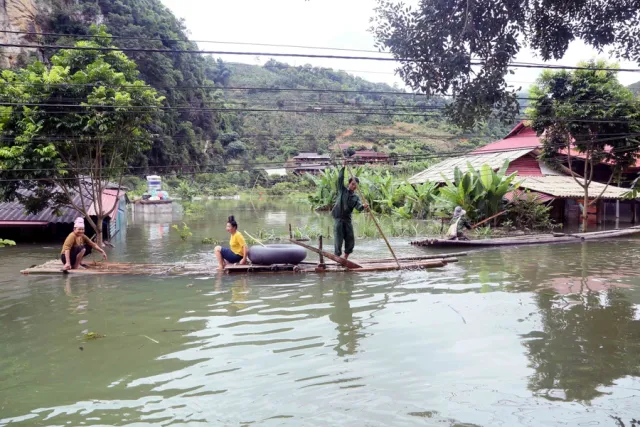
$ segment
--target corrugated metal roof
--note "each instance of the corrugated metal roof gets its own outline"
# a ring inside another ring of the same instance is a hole
[[[454,174],[454,168],[458,167],[464,172],[468,171],[467,163],[470,163],[476,169],[486,164],[495,169],[501,168],[506,160],[512,161],[521,157],[531,152],[531,149],[516,150],[478,154],[473,154],[465,156],[448,159],[437,164],[411,177],[408,181],[412,184],[421,184],[428,181],[435,182],[445,182],[443,176],[452,181]]]
[[[58,212],[50,208],[45,209],[36,214],[27,214],[23,205],[16,200],[11,202],[0,202],[0,221],[42,222],[53,223],[73,223],[78,216],[81,216],[78,211],[70,207],[59,208]],[[109,212],[119,197],[123,193],[116,190],[104,190],[102,200],[103,212]],[[97,210],[90,198],[85,198],[84,204],[89,207],[89,215],[95,215]],[[81,195],[75,194],[73,198],[73,203],[81,207],[82,203]]]
[[[78,213],[75,209],[69,208],[60,208],[57,214],[52,208],[45,209],[36,214],[27,214],[23,205],[17,201],[0,203],[0,221],[21,221],[36,222],[59,223],[72,223],[78,215]],[[79,195],[76,195],[73,199],[74,203],[81,204],[81,199]],[[91,203],[88,199],[85,203]]]
[[[523,177],[519,187],[546,194],[558,198],[582,198],[584,195],[584,189],[570,176],[542,176],[540,177]],[[623,194],[630,190],[611,185],[609,185],[601,197],[604,199],[619,199],[623,198]],[[593,197],[598,196],[604,189],[606,185],[596,182],[592,182],[589,187],[589,194]],[[585,182],[579,178],[579,182]]]
[[[103,191],[101,203],[102,207],[102,212],[109,214],[110,212],[110,216],[114,216],[114,212],[117,212],[117,207],[116,207],[118,200],[122,193],[116,190],[107,189]],[[88,211],[89,215],[92,216],[97,215],[98,208],[98,204],[94,202],[91,206]]]
[[[521,123],[512,130],[504,139],[491,143],[476,150],[472,153],[480,153],[492,151],[498,151],[520,149],[528,148],[533,149],[543,146],[541,140],[533,129]]]
[[[287,170],[284,168],[274,168],[272,169],[265,169],[265,173],[266,172],[268,176],[286,176],[287,174]]]
[[[300,153],[300,154],[292,158],[295,159],[331,159],[330,155],[326,155],[315,153]]]
[[[531,194],[535,196],[535,200],[539,203],[545,203],[554,200],[555,198],[546,194],[541,193],[533,191],[530,191],[530,195]],[[526,196],[526,192],[519,189],[505,194],[505,198],[509,201],[513,200],[514,196],[524,200]]]

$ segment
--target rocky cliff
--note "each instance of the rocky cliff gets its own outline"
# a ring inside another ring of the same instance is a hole
[[[37,22],[38,15],[43,12],[47,12],[51,10],[51,4],[47,1],[25,0],[0,0],[0,30],[9,31],[32,32],[37,32],[41,31],[40,27]],[[2,47],[0,57],[0,68],[4,68],[16,66],[22,58],[34,53],[41,57],[40,54],[32,49],[24,49],[17,47]],[[33,39],[21,34],[0,33],[0,43],[15,44],[33,44]]]

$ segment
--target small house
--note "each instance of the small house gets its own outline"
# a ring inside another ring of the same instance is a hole
[[[310,164],[329,165],[331,162],[331,155],[326,155],[315,153],[302,153],[292,158],[293,162],[297,165],[306,164]]]
[[[363,150],[357,151],[351,157],[354,161],[354,163],[361,164],[388,163],[391,161],[389,154],[385,153],[368,150]]]
[[[477,169],[486,164],[496,170],[504,164],[505,160],[509,162],[508,174],[516,172],[518,176],[519,187],[537,195],[540,202],[549,204],[553,207],[552,216],[557,222],[578,222],[582,214],[580,205],[583,201],[584,191],[577,181],[583,182],[582,178],[572,176],[569,168],[563,167],[559,170],[554,170],[538,159],[542,144],[535,131],[521,122],[503,139],[482,147],[464,156],[447,159],[411,177],[408,181],[413,184],[419,184],[429,181],[444,184],[445,179],[453,180],[455,166],[464,171],[468,170],[468,164]],[[590,200],[601,194],[598,202],[586,209],[591,221],[599,223],[609,219],[616,219],[636,223],[638,212],[635,201],[626,200],[623,195],[630,189],[600,183],[594,180],[589,187]],[[517,196],[512,194],[508,198]]]
[[[63,207],[57,210],[47,208],[36,214],[27,213],[23,205],[17,201],[0,202],[0,237],[20,242],[37,241],[48,241],[64,239],[73,229],[74,220],[81,215],[77,210],[71,207]],[[109,240],[126,227],[127,223],[126,205],[128,201],[125,191],[117,188],[104,188],[101,199],[102,212],[107,213],[103,227],[103,240]],[[83,201],[80,195],[73,194],[73,204],[89,206],[88,211],[93,220],[96,221],[99,204],[88,198]],[[85,220],[85,228],[89,237],[93,237],[94,233],[89,224]]]

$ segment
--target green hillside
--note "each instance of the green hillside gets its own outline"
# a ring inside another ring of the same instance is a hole
[[[259,161],[283,161],[302,151],[327,151],[336,141],[399,154],[415,154],[468,149],[503,136],[510,128],[498,123],[487,123],[468,133],[447,124],[440,118],[440,109],[447,103],[442,99],[408,95],[386,84],[373,83],[342,71],[306,66],[295,67],[272,60],[261,66],[227,63],[211,57],[182,53],[126,52],[137,63],[143,79],[166,97],[166,107],[185,107],[168,109],[162,118],[155,121],[150,129],[155,136],[152,150],[136,161],[137,165],[184,167],[223,171],[227,165],[238,163],[249,164]],[[37,19],[45,31],[61,34],[88,35],[91,23],[102,22],[115,37],[112,43],[119,47],[179,50],[195,50],[198,46],[188,40],[186,27],[158,0],[77,0],[72,6],[66,0],[50,0],[53,5],[51,12]],[[38,41],[49,44],[70,45],[79,38],[47,36]],[[51,57],[56,50],[47,50],[45,54]]]

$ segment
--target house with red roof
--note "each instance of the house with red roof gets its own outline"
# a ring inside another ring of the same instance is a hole
[[[580,220],[584,189],[575,181],[583,179],[571,176],[571,171],[565,166],[561,166],[559,170],[552,169],[538,158],[542,147],[542,142],[533,129],[523,121],[513,128],[505,138],[477,149],[467,155],[445,160],[411,177],[408,181],[413,184],[420,184],[428,181],[442,183],[453,179],[455,167],[466,172],[468,165],[476,169],[486,164],[497,170],[507,161],[509,162],[507,173],[517,172],[519,187],[537,195],[540,202],[552,204],[553,208],[552,215],[555,220],[561,222],[571,222]],[[595,178],[589,187],[589,194],[595,196],[601,194],[599,201],[589,207],[588,212],[592,221],[600,223],[615,218],[635,222],[637,218],[636,202],[625,200],[624,195],[630,189],[603,184],[595,173]],[[599,176],[605,176],[608,165],[602,165],[599,169]],[[576,160],[574,167],[580,166],[580,155],[571,153]],[[631,169],[628,173],[635,173]],[[512,193],[509,198],[515,197]]]

